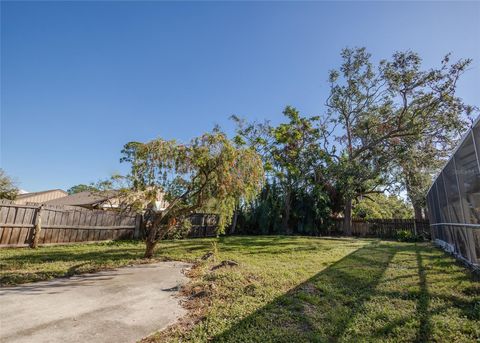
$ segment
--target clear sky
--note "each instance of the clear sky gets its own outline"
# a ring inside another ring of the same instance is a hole
[[[455,58],[474,58],[473,66],[460,82],[458,94],[468,103],[480,106],[480,2],[185,2],[1,2],[1,167],[18,181],[20,187],[29,191],[57,188],[66,189],[75,184],[95,181],[126,169],[119,164],[120,151],[124,143],[134,140],[144,141],[157,137],[187,140],[219,124],[228,131],[233,129],[228,117],[235,114],[251,119],[268,119],[278,122],[285,104],[293,105],[307,115],[321,114],[328,91],[327,74],[340,63],[339,53],[342,47],[366,46],[376,59],[387,58],[396,50],[411,49],[421,54],[427,67],[437,65],[445,53],[452,52]]]

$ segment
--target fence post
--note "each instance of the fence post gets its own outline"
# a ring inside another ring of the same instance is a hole
[[[141,232],[142,220],[142,215],[140,214],[138,214],[136,215],[135,226],[133,238],[136,239],[140,239]]]
[[[31,248],[37,248],[41,229],[42,222],[41,218],[43,205],[40,205],[37,210],[37,213],[36,213],[32,239],[30,245]]]

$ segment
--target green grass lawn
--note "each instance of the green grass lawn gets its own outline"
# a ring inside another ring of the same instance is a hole
[[[174,327],[150,337],[147,341],[238,342],[326,342],[334,341],[353,342],[410,342],[414,341],[461,342],[478,342],[480,338],[480,282],[453,259],[427,243],[402,243],[373,240],[269,236],[265,237],[233,237],[162,242],[157,249],[157,258],[189,261],[198,263],[191,273],[192,280],[183,292],[188,298],[185,304],[191,315]],[[110,243],[41,248],[37,250],[19,249],[0,249],[2,284],[13,284],[90,271],[140,262],[144,244],[133,242],[114,242]],[[212,266],[225,259],[238,261],[239,266],[211,270]],[[200,257],[211,250],[217,250],[215,260],[201,261]],[[211,244],[217,240],[216,248]]]

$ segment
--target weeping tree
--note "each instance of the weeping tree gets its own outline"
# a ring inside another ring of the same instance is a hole
[[[144,258],[152,258],[157,242],[173,231],[189,225],[189,215],[207,208],[219,215],[218,229],[220,234],[230,222],[238,201],[252,201],[262,188],[264,175],[261,158],[254,150],[235,146],[222,131],[215,130],[193,139],[189,144],[182,144],[174,140],[156,139],[146,143],[130,142],[123,147],[121,161],[131,163],[131,171],[127,178],[131,186],[122,190],[124,196],[132,206],[138,209],[146,209],[145,214],[146,247]],[[155,211],[155,202],[160,192],[168,204],[162,211]]]

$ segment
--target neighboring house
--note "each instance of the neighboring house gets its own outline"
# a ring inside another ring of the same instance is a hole
[[[155,201],[155,205],[154,210],[157,211],[161,211],[165,210],[168,206],[169,204],[164,198],[164,193],[160,192],[158,192],[157,196],[157,200]]]
[[[66,197],[54,199],[45,202],[45,204],[52,205],[58,205],[75,206],[82,207],[90,209],[100,209],[119,208],[119,201],[116,197],[116,192],[109,192],[104,194],[100,194],[94,193],[87,191],[85,191],[65,196]]]
[[[54,189],[50,190],[38,192],[34,192],[19,194],[16,198],[14,202],[17,204],[36,203],[43,203],[54,200],[66,197],[68,193],[60,189]]]
[[[102,193],[94,193],[87,191],[71,194],[65,197],[52,200],[45,202],[45,204],[53,205],[57,205],[76,206],[91,209],[104,209],[104,210],[117,208],[121,206],[121,202],[118,196],[117,197],[117,192],[113,191]],[[166,207],[167,203],[163,199],[163,194],[159,194],[156,203],[156,209],[160,211]]]

